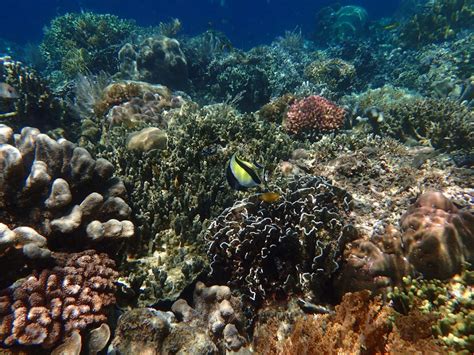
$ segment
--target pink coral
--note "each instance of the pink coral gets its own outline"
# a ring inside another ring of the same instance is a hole
[[[318,131],[329,131],[337,129],[343,125],[345,117],[345,110],[332,102],[320,96],[312,95],[295,102],[289,107],[285,123],[285,129],[292,133],[299,133],[303,131],[313,130]]]
[[[106,311],[107,306],[115,303],[114,293],[115,289],[114,280],[118,274],[114,269],[115,263],[105,254],[97,254],[93,249],[79,253],[73,254],[64,254],[54,253],[54,257],[57,264],[54,268],[36,272],[6,289],[0,292],[0,345],[4,346],[21,345],[40,345],[45,348],[51,348],[74,332],[82,330],[91,325],[103,323],[107,320]]]

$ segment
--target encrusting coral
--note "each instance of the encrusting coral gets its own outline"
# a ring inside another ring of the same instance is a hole
[[[105,239],[112,240],[131,237],[134,233],[134,224],[128,220],[132,211],[125,200],[126,192],[124,184],[118,179],[113,177],[114,167],[104,159],[93,159],[87,151],[64,139],[56,141],[35,128],[27,127],[23,128],[20,134],[13,134],[13,130],[8,126],[0,125],[0,219],[2,262],[12,262],[19,265],[19,271],[23,268],[24,259],[21,254],[31,259],[43,259],[50,256],[49,250],[60,248],[83,248],[89,245],[97,245],[98,241]],[[6,273],[0,277],[3,283]]]
[[[34,272],[29,276],[18,281],[8,288],[0,291],[0,341],[3,346],[21,345],[25,346],[40,345],[44,348],[50,349],[76,331],[81,331],[106,321],[107,317],[106,313],[107,307],[115,303],[114,293],[115,289],[114,281],[117,276],[114,262],[105,254],[97,254],[93,249],[79,253],[65,254],[55,253],[53,257],[56,265],[51,269],[44,269],[40,272]]]
[[[284,126],[287,131],[295,134],[305,132],[321,132],[335,130],[343,126],[346,113],[345,110],[332,102],[320,96],[313,95],[296,101],[292,103],[287,112]]]
[[[111,345],[112,350],[119,353],[134,353],[139,351],[150,355],[180,352],[222,354],[228,352],[241,351],[247,347],[247,341],[243,327],[245,319],[240,308],[240,301],[232,295],[230,289],[226,286],[216,286],[206,287],[202,282],[198,282],[195,287],[193,298],[192,307],[183,299],[176,300],[171,308],[172,312],[164,312],[149,308],[138,308],[124,313],[119,319],[115,337]]]
[[[350,228],[345,229],[347,222],[347,216],[351,203],[351,196],[323,178],[311,176],[297,178],[289,183],[288,189],[282,192],[280,200],[270,203],[260,200],[257,195],[235,203],[233,207],[227,209],[211,223],[208,233],[208,256],[211,261],[211,277],[227,282],[233,288],[238,289],[246,296],[246,300],[258,304],[263,300],[273,296],[280,297],[292,293],[305,293],[308,297],[319,298],[324,297],[328,282],[339,267],[342,250]]]

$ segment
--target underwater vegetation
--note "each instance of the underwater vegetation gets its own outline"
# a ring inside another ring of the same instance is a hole
[[[59,15],[47,26],[39,50],[44,61],[21,62],[29,57],[12,44],[9,56],[0,57],[0,267],[0,348],[2,353],[51,354],[71,353],[150,354],[190,353],[205,354],[434,353],[473,353],[474,177],[474,88],[472,56],[472,0],[433,0],[386,19],[372,19],[371,10],[355,5],[325,7],[317,15],[311,34],[297,28],[268,43],[247,50],[236,48],[224,33],[212,29],[191,36],[178,18],[146,28],[113,15],[84,12]]]

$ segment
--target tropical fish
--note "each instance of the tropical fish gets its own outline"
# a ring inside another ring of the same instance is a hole
[[[272,203],[278,201],[281,197],[281,195],[279,193],[275,192],[265,192],[260,194],[259,193],[258,198],[261,200],[268,203]]]
[[[385,30],[389,31],[397,29],[399,26],[400,25],[399,22],[394,22],[383,26],[382,28]]]
[[[10,85],[4,82],[0,82],[0,98],[7,99],[15,99],[19,98],[19,96],[16,90]]]
[[[259,173],[263,170],[263,167],[258,164],[245,161],[241,159],[234,153],[228,162],[226,168],[226,174],[227,180],[229,184],[233,189],[240,190],[244,190],[250,188],[255,187],[261,184],[262,180]]]

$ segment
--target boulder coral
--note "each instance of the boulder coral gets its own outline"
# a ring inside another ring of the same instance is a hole
[[[64,139],[55,140],[42,133],[36,128],[24,127],[18,135],[8,126],[0,125],[0,234],[2,262],[10,261],[20,265],[23,261],[22,254],[31,259],[46,258],[50,256],[49,250],[56,250],[66,248],[84,248],[88,245],[96,245],[99,240],[113,240],[132,237],[134,233],[134,225],[129,219],[131,210],[126,201],[126,191],[123,182],[113,177],[114,169],[111,163],[103,159],[95,159],[85,150]],[[0,280],[6,277],[6,272]]]
[[[460,210],[447,198],[442,193],[433,191],[422,194],[401,218],[402,239],[405,252],[410,263],[427,278],[446,279],[461,271],[464,262],[474,263],[474,215],[467,211]]]
[[[332,102],[320,96],[312,95],[296,101],[288,109],[284,126],[288,132],[296,134],[304,132],[322,132],[335,130],[343,126],[346,113],[345,110]]]
[[[118,54],[120,65],[120,74],[124,79],[142,80],[150,83],[166,85],[174,89],[183,88],[187,85],[188,76],[187,61],[178,41],[174,39],[163,36],[147,37],[137,46],[128,43],[123,46]]]
[[[0,291],[0,341],[2,345],[8,347],[16,345],[28,346],[39,345],[49,350],[76,331],[81,331],[93,325],[104,323],[107,319],[107,307],[115,303],[114,293],[115,289],[114,281],[117,276],[114,262],[104,254],[97,254],[93,249],[79,253],[65,254],[58,253],[54,255],[55,265],[52,269],[44,269],[40,272],[35,271],[26,278],[19,280],[8,288]]]
[[[180,299],[173,303],[170,312],[157,311],[151,308],[139,308],[128,311],[120,317],[111,347],[112,351],[120,353],[145,353],[151,355],[165,354],[169,353],[220,354],[244,351],[247,347],[247,339],[245,335],[244,326],[245,319],[242,313],[240,301],[232,295],[230,289],[226,286],[213,286],[207,287],[201,282],[197,282],[193,295],[192,308],[185,299]]]
[[[347,244],[344,256],[345,262],[341,272],[336,282],[336,286],[340,294],[350,291],[365,289],[376,291],[386,287],[402,284],[403,277],[419,273],[428,279],[447,279],[461,271],[465,262],[472,263],[474,248],[474,217],[471,211],[460,210],[440,192],[428,192],[421,195],[415,204],[410,207],[400,220],[401,232],[392,227],[387,229],[383,235],[367,239],[363,237],[355,239]]]

